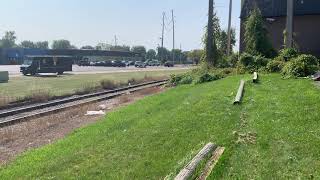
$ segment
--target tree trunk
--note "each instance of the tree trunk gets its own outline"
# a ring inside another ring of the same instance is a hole
[[[206,61],[208,64],[209,65],[214,66],[215,64],[214,53],[214,43],[213,24],[214,2],[213,0],[209,0],[209,8],[208,17],[207,34],[206,51]]]

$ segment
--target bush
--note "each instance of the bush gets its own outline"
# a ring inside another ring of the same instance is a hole
[[[266,66],[270,60],[264,57],[259,55],[260,56],[253,56],[247,53],[243,53],[240,57],[240,58],[237,69],[238,72],[243,73],[244,71],[248,71],[251,73],[255,71],[257,71],[261,68]]]
[[[206,73],[198,77],[195,83],[196,84],[200,84],[213,81],[220,79],[218,76],[212,74]]]
[[[300,55],[289,62],[285,65],[282,71],[282,75],[285,77],[289,78],[290,77],[305,77],[314,74],[319,68],[319,62],[317,58],[311,55]]]
[[[285,65],[285,63],[286,62],[277,60],[273,60],[268,63],[266,68],[268,72],[281,72],[281,71]]]
[[[284,49],[280,50],[279,56],[276,59],[280,61],[289,61],[294,58],[296,58],[299,54],[297,50],[293,48],[286,48],[288,49]]]
[[[229,56],[228,60],[232,68],[233,66],[233,68],[236,67],[239,60],[239,54],[238,53],[234,53],[230,56]]]
[[[101,87],[106,90],[111,90],[115,89],[119,87],[119,84],[118,84],[114,81],[106,79],[105,80],[101,80],[100,83]]]

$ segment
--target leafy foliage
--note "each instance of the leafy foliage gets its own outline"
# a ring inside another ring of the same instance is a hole
[[[296,49],[292,48],[288,48],[280,50],[279,55],[276,59],[282,61],[289,61],[294,58],[296,58],[299,54],[299,53]]]
[[[4,33],[6,34],[5,35],[0,41],[0,48],[12,48],[16,46],[16,42],[15,44],[17,38],[15,34],[15,31],[8,31]]]
[[[311,55],[300,55],[289,62],[285,65],[282,71],[282,75],[287,78],[294,77],[305,77],[314,74],[318,69],[319,71],[319,60],[315,57]]]
[[[52,49],[72,49],[73,47],[70,42],[70,41],[62,39],[60,40],[54,40],[52,45]]]
[[[248,53],[256,56],[261,55],[269,58],[274,56],[275,52],[267,36],[267,29],[265,28],[263,18],[261,13],[259,9],[254,9],[251,13],[251,15],[250,15],[245,23],[245,38],[246,50],[244,50]]]
[[[238,68],[243,74],[243,71],[247,71],[251,73],[252,72],[257,71],[261,68],[265,67],[268,63],[270,61],[269,59],[264,57],[260,55],[254,56],[250,54],[246,53],[243,53],[240,57],[238,65],[239,66]]]
[[[281,72],[281,71],[285,65],[285,63],[286,62],[277,60],[273,60],[271,61],[267,64],[266,68],[268,72]]]
[[[151,50],[148,50],[146,55],[146,59],[151,60],[156,58],[157,52],[153,49],[149,49]]]

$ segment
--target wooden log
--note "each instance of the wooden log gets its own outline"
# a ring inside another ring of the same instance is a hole
[[[212,152],[218,147],[212,143],[208,143],[191,161],[185,166],[175,178],[175,180],[186,180],[191,177],[193,173],[199,164],[206,156],[207,155]]]
[[[241,80],[239,88],[236,96],[234,102],[234,104],[239,104],[241,101],[243,94],[245,83],[245,81],[243,80]]]
[[[218,162],[223,153],[225,149],[224,147],[218,147],[213,153],[213,154],[209,161],[206,165],[205,168],[202,172],[202,174],[196,179],[203,180],[207,179],[207,178],[211,173],[214,168]]]
[[[253,77],[253,83],[258,83],[259,77],[257,72],[254,72]]]

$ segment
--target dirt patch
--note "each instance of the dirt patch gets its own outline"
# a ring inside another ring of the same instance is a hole
[[[115,109],[132,103],[145,97],[146,96],[162,92],[166,89],[159,87],[154,87],[128,94],[109,100],[93,104],[83,106],[66,111],[60,112],[56,114],[32,120],[7,127],[0,128],[0,165],[8,163],[18,155],[28,150],[40,147],[54,142],[65,137],[76,129],[83,127],[98,121],[103,117],[101,116],[85,116],[87,111],[91,111],[100,110],[98,106],[104,105],[106,113]]]

